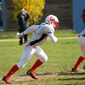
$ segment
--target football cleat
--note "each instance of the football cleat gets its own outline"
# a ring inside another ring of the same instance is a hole
[[[72,68],[72,72],[81,72],[83,70],[77,69]]]
[[[28,70],[26,74],[30,76],[34,79],[38,79],[38,77],[33,73],[35,72],[31,72]]]
[[[85,64],[83,67],[84,71],[85,69]]]
[[[6,78],[5,76],[1,79],[4,81],[8,84],[12,84],[12,82],[8,79],[10,78]]]

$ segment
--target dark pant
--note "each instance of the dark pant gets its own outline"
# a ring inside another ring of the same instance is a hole
[[[23,44],[23,38],[24,36],[24,44],[27,40],[27,34],[25,35],[19,39],[21,40],[19,41],[20,45]]]
[[[22,45],[23,43],[23,38],[24,36],[24,44],[27,40],[27,34],[22,37],[20,39],[19,44]],[[26,30],[24,27],[20,27],[19,32],[20,33],[21,33]]]

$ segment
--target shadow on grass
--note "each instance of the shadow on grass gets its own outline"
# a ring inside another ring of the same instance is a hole
[[[0,82],[0,85],[5,85],[7,83],[3,82]]]
[[[85,72],[59,72],[58,75],[85,75]]]
[[[59,73],[55,72],[53,73],[40,73],[38,74],[34,73],[38,76],[45,75],[57,75]],[[18,75],[21,76],[29,76],[26,74],[21,74],[23,75]]]
[[[52,73],[40,73],[38,74],[34,73],[38,76],[45,75],[72,75],[70,76],[75,75],[85,75],[85,72],[54,72]],[[21,74],[23,75],[18,75],[21,76],[29,76],[26,74]]]
[[[62,84],[62,85],[85,85],[84,82],[83,82],[79,84],[80,83],[76,81],[80,81],[85,80],[84,76],[82,75],[85,75],[85,72],[80,72],[82,73],[78,72],[77,73],[71,72],[60,72],[57,74],[63,78],[58,78],[58,81],[62,81],[63,83],[63,81],[68,83],[66,84]],[[76,75],[81,76],[83,77],[80,78],[76,77],[75,79],[75,77]],[[66,78],[61,76],[67,76],[71,78]],[[72,81],[72,83],[72,84],[71,83],[71,82],[68,81]],[[76,82],[73,83],[74,80]]]
[[[57,79],[60,80],[64,81],[71,80],[85,80],[85,78],[67,78],[65,79]]]

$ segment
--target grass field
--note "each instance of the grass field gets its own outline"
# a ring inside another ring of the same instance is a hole
[[[78,35],[79,34],[70,33],[66,33],[58,32],[60,33],[55,33],[55,36],[60,37],[77,37]],[[5,35],[1,34],[3,35],[0,35],[0,39],[16,39],[16,33],[18,32],[14,32],[12,36],[12,33],[10,36],[9,34]],[[32,37],[33,33],[29,33],[31,34],[28,34],[28,38]]]
[[[35,71],[36,74],[39,78],[39,80],[34,80],[28,76],[26,75],[26,71],[31,68],[31,67],[35,62],[37,59],[37,57],[33,56],[26,66],[25,67],[21,69],[12,76],[10,80],[14,83],[10,85],[85,85],[85,71],[83,70],[83,66],[85,63],[85,61],[78,67],[84,71],[77,73],[72,73],[71,70],[72,68],[75,64],[80,55],[82,55],[79,45],[80,44],[78,44],[76,39],[59,39],[57,43],[54,43],[49,40],[44,43],[40,46],[45,52],[48,56],[48,61],[45,63]],[[18,43],[19,45],[18,41],[10,41],[8,42],[0,42],[0,85],[7,85],[1,80],[4,74],[5,75],[6,75],[13,65],[17,64],[19,61],[21,57],[23,50],[23,46],[25,45],[19,46]]]

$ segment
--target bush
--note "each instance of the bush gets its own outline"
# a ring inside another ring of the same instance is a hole
[[[40,21],[43,14],[42,10],[44,9],[45,1],[46,0],[13,0],[14,7],[13,14],[14,20],[17,20],[16,16],[18,15],[20,8],[22,8],[22,7],[30,14],[30,18],[28,24],[29,25],[33,25],[38,23],[39,21],[39,19]]]

